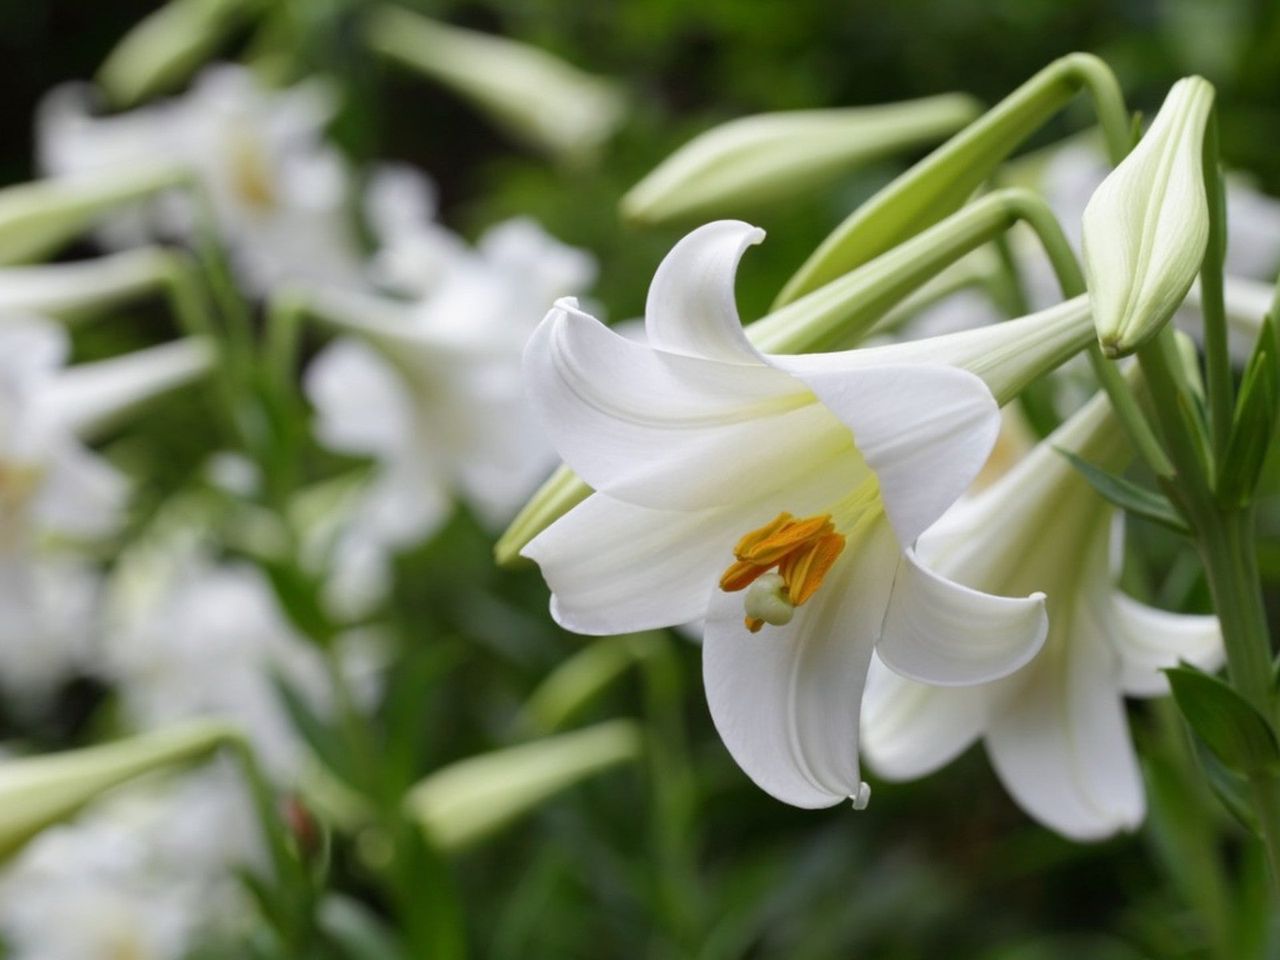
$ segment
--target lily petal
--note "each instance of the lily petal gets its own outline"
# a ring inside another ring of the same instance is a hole
[[[190,337],[103,360],[73,366],[60,373],[51,385],[47,399],[52,414],[81,437],[92,437],[116,425],[118,421],[148,401],[192,382],[207,373],[214,361],[214,350],[211,343],[203,338]]]
[[[304,376],[304,390],[318,414],[315,430],[321,441],[333,449],[356,454],[392,454],[402,449],[412,425],[412,400],[394,369],[377,351],[354,339],[340,339],[327,347],[311,362]]]
[[[744,627],[741,597],[717,591],[713,594],[704,635],[704,680],[711,714],[721,736],[737,763],[759,787],[785,803],[807,808],[828,807],[857,794],[859,786],[858,735],[860,706],[869,663],[891,587],[897,549],[887,525],[879,524],[861,544],[851,544],[831,572],[828,582],[786,627],[766,627],[754,635]]]
[[[737,509],[714,510],[695,513],[666,511],[631,505],[602,494],[592,495],[532,540],[521,553],[537,563],[552,593],[551,611],[556,621],[568,630],[589,635],[606,635],[650,629],[698,619],[706,612],[708,594],[715,586],[719,568],[724,565],[741,520]]]
[[[855,357],[843,371],[829,362],[817,369],[798,357],[770,357],[770,363],[794,373],[851,432],[859,453],[878,478],[886,512],[901,545],[909,546],[960,497],[982,469],[999,434],[1000,416],[996,401],[983,381],[967,371],[935,364],[888,364],[869,368]]]
[[[1072,613],[1087,620],[1071,630],[1070,644],[1033,662],[1027,677],[989,727],[986,741],[990,758],[1003,784],[1024,810],[1050,828],[1074,840],[1100,840],[1121,830],[1134,830],[1145,815],[1145,798],[1121,697],[1115,682],[1116,659],[1086,602],[1080,602]]]
[[[126,478],[105,460],[88,451],[68,443],[60,449],[50,464],[32,511],[42,527],[70,537],[96,537],[111,533],[122,518],[121,514],[128,488]]]
[[[723,220],[703,225],[680,240],[661,263],[650,286],[645,313],[646,330],[650,346],[666,352],[733,363],[760,364],[762,359],[747,338],[737,310],[734,289],[738,263],[748,247],[761,242],[765,235],[763,230],[741,221]]]
[[[1028,663],[1041,648],[1049,630],[1043,592],[1020,598],[993,596],[944,578],[924,567],[912,551],[908,551],[900,564],[877,652],[887,666],[907,678],[941,686],[965,686],[1003,678]]]
[[[1165,695],[1169,692],[1168,682],[1162,670],[1183,660],[1209,672],[1221,667],[1224,657],[1221,629],[1217,616],[1178,614],[1147,606],[1119,591],[1114,591],[1107,599],[1110,605],[1109,615],[1105,621],[1111,626],[1110,637],[1121,661],[1120,684],[1126,694],[1145,697]]]
[[[595,489],[634,504],[661,509],[706,509],[749,500],[796,484],[821,469],[841,473],[849,490],[867,475],[846,429],[794,378],[763,365],[730,364],[659,352],[621,337],[578,309],[572,301],[560,300],[528,342],[524,363],[526,386],[553,443],[567,464]],[[742,465],[730,478],[724,468],[730,462]]]
[[[921,777],[941,768],[960,755],[982,735],[987,721],[990,691],[979,687],[941,687],[924,684],[899,676],[876,658],[872,662],[862,712],[862,748],[868,762],[879,775],[889,780],[904,781]]]

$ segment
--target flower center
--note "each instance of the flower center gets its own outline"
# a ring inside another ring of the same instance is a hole
[[[0,513],[15,513],[22,509],[39,486],[42,476],[42,471],[38,466],[15,461],[7,462],[0,460]]]
[[[720,587],[728,593],[750,588],[745,598],[745,624],[751,632],[756,633],[767,623],[780,626],[789,622],[795,609],[814,595],[845,547],[846,537],[836,530],[830,513],[799,519],[784,511],[768,523],[742,537],[734,548],[735,562],[728,567],[720,579]]]
[[[250,209],[264,213],[273,210],[277,204],[277,193],[274,179],[262,146],[251,136],[244,132],[236,132],[230,139],[230,162],[232,186],[236,194]]]

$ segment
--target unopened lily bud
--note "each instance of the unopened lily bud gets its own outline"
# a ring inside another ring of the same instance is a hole
[[[63,319],[78,319],[101,312],[133,298],[161,289],[176,269],[173,256],[170,252],[154,248],[141,248],[81,261],[0,268],[0,313],[31,313]]]
[[[611,82],[584,72],[542,50],[508,39],[447,25],[389,4],[372,11],[367,28],[367,40],[377,52],[457,91],[525,141],[552,154],[572,160],[591,155],[616,128],[623,114],[623,97]]]
[[[1203,178],[1203,141],[1214,98],[1214,88],[1199,76],[1181,79],[1170,92],[1145,137],[1099,187],[1086,208],[1083,219],[1085,267],[1098,339],[1106,355],[1117,357],[1129,354],[1159,331],[1186,297],[1204,258],[1208,239],[1209,213]]]
[[[221,746],[239,739],[236,732],[223,723],[195,722],[111,743],[54,754],[0,761],[0,860],[10,856],[43,829],[70,816],[105,791],[151,771],[202,759]]]
[[[118,43],[100,69],[98,79],[112,101],[120,106],[131,106],[148,97],[177,85],[207,58],[252,8],[258,6],[258,0],[173,0],[143,19]]]
[[[40,259],[95,225],[103,216],[126,205],[183,183],[187,173],[174,165],[157,165],[35,181],[0,189],[0,265],[27,263]]]
[[[435,845],[446,850],[458,849],[488,834],[582,780],[640,755],[642,743],[640,730],[632,720],[613,720],[591,727],[464,759],[433,773],[413,787],[405,799],[405,809]]]
[[[637,223],[658,223],[685,218],[741,214],[746,209],[813,190],[822,180],[884,157],[938,140],[973,120],[979,113],[978,103],[967,96],[945,95],[883,106],[769,113],[734,120],[703,133],[676,151],[640,182],[621,201],[623,216]]]

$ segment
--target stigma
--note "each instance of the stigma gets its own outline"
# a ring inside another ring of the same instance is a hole
[[[766,624],[780,626],[790,622],[795,610],[815,594],[845,546],[845,536],[836,532],[831,516],[826,514],[799,519],[785,511],[763,526],[744,535],[734,548],[735,562],[726,569],[720,580],[720,588],[729,593],[749,588],[744,601],[746,626],[754,634]]]

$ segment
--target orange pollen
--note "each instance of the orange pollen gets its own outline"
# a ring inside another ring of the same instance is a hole
[[[784,511],[768,523],[742,537],[734,549],[735,562],[726,569],[720,580],[720,587],[727,592],[735,592],[746,588],[762,575],[775,568],[783,579],[786,600],[794,606],[803,604],[814,595],[845,547],[845,537],[835,531],[831,516],[827,514],[799,519]],[[748,627],[755,633],[761,626],[748,620]]]

